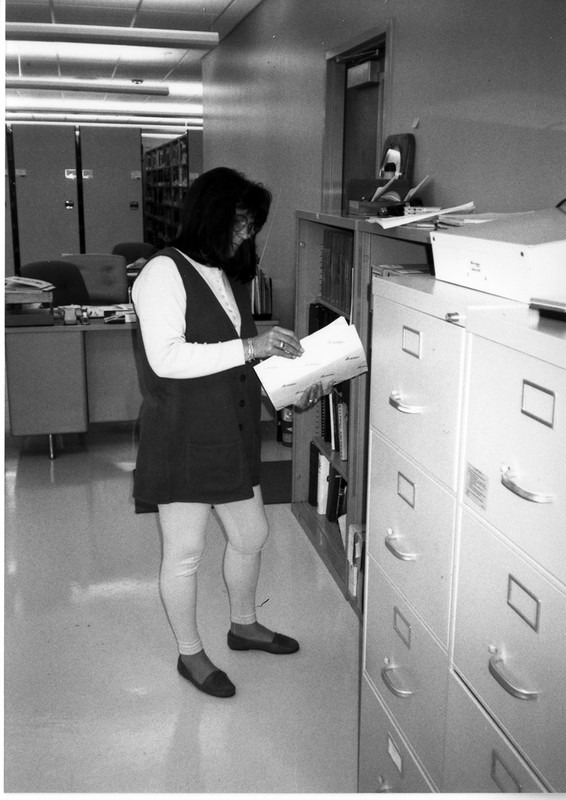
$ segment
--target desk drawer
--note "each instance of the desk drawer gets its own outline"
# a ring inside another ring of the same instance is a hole
[[[456,446],[459,427],[459,412],[461,393],[461,378],[464,330],[436,318],[376,296],[373,317],[371,392],[371,424],[404,450],[408,452],[428,470],[453,490],[456,485]]]
[[[388,444],[372,430],[370,436],[370,465],[369,478],[371,487],[367,531],[368,550],[400,591],[418,611],[440,640],[447,646],[452,567],[453,535],[455,520],[455,499],[444,489],[428,477],[425,473]]]
[[[359,779],[358,791],[362,793],[430,793],[432,789],[415,760],[398,729],[375,694],[365,678],[362,678],[361,691]]]
[[[444,777],[442,792],[489,793],[501,792],[516,793],[544,793],[546,789],[523,759],[518,754],[506,738],[466,689],[458,678],[451,676],[448,695],[448,718]]]
[[[412,608],[407,604],[370,557],[368,561],[368,585],[366,640],[366,670],[386,706],[411,744],[434,781],[439,785],[441,777],[446,699],[447,656],[416,616]]]
[[[566,763],[564,748],[566,737],[566,694],[564,690],[566,671],[566,595],[481,523],[464,512],[463,519],[456,607],[454,664],[523,753],[527,755],[556,791],[566,791]],[[533,692],[537,695],[529,698],[528,692]]]
[[[469,416],[465,456],[465,502],[562,581],[566,583],[566,372],[539,360],[474,335],[472,343]]]

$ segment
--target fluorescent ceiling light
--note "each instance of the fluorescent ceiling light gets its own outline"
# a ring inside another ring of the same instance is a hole
[[[169,86],[162,84],[144,82],[136,83],[128,81],[79,80],[81,79],[6,78],[5,85],[7,89],[51,91],[75,91],[90,92],[169,96]]]
[[[146,28],[135,28],[116,26],[99,26],[41,23],[5,22],[5,39],[16,41],[34,41],[115,44],[123,46],[135,45],[149,47],[192,49],[209,50],[218,44],[219,36],[216,32],[166,30]]]
[[[149,101],[145,103],[133,102],[129,103],[109,100],[104,103],[104,110],[110,113],[118,113],[124,115],[138,114],[182,117],[196,115],[203,116],[203,103],[158,103]],[[39,113],[53,111],[59,111],[63,113],[101,113],[101,106],[92,106],[92,100],[88,100],[73,98],[63,101],[59,99],[45,98],[28,98],[16,96],[6,98],[5,102],[7,111],[32,111]]]
[[[54,113],[42,113],[40,119],[45,122],[67,122],[75,124],[81,124],[87,122],[106,122],[110,123],[125,122],[135,123],[139,126],[156,125],[172,126],[203,125],[203,117],[188,117],[184,119],[145,115],[127,114],[118,115],[101,112],[71,114],[52,112]],[[33,111],[20,111],[18,112],[6,112],[5,117],[6,121],[35,121],[35,115]]]
[[[5,54],[7,59],[16,58],[22,59],[51,58],[58,58],[62,64],[76,62],[94,64],[99,63],[104,65],[110,62],[119,60],[122,65],[139,64],[157,64],[162,65],[166,63],[175,64],[186,55],[186,49],[170,48],[166,51],[153,47],[133,46],[126,48],[117,44],[92,44],[88,45],[68,42],[48,42],[38,41],[34,42],[6,41],[5,46]]]
[[[158,137],[164,134],[171,133],[177,136],[182,134],[189,130],[202,130],[202,124],[194,123],[182,125],[176,125],[156,123],[149,123],[145,125],[141,125],[136,122],[127,122],[121,121],[113,122],[105,121],[101,122],[97,121],[87,121],[83,120],[78,123],[76,121],[38,120],[25,118],[11,120],[6,124],[25,125],[74,126],[78,124],[82,127],[116,127],[142,129],[140,134],[144,137],[148,135]]]

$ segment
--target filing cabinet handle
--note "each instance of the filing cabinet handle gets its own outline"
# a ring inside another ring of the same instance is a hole
[[[537,700],[538,692],[522,688],[516,684],[515,679],[507,668],[502,657],[496,653],[492,655],[489,661],[489,671],[498,683],[512,696],[521,700]]]
[[[394,673],[398,667],[389,665],[382,668],[381,675],[383,681],[391,693],[400,698],[406,698],[411,697],[414,693],[413,691],[397,684],[391,679],[391,673]]]
[[[398,411],[402,413],[411,414],[422,414],[424,410],[424,407],[415,405],[409,405],[402,402],[400,395],[396,392],[391,392],[389,399],[389,404]]]
[[[384,543],[386,547],[392,554],[396,558],[402,561],[411,562],[416,561],[418,557],[416,553],[407,553],[402,551],[395,547],[394,542],[397,537],[393,533],[392,529],[388,529],[388,533],[384,539]]]
[[[502,471],[501,482],[508,490],[520,497],[530,502],[545,504],[553,503],[554,499],[553,495],[549,494],[533,492],[523,488],[517,484],[509,468]]]

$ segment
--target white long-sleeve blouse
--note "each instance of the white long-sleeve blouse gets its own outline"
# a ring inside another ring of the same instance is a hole
[[[132,299],[143,337],[144,347],[151,368],[159,377],[182,379],[202,377],[220,372],[245,363],[244,342],[239,338],[226,342],[204,344],[187,342],[185,338],[186,294],[181,276],[173,260],[166,256],[156,256],[144,267],[133,285]],[[185,256],[207,283],[232,321],[239,337],[241,324],[240,314],[229,282],[224,272],[220,269],[203,265]]]

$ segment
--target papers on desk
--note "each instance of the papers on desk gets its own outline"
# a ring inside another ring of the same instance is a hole
[[[125,304],[101,305],[96,306],[88,305],[86,307],[89,318],[102,318],[111,315],[130,314],[134,313],[133,305],[130,303],[123,303]]]
[[[124,304],[102,305],[81,305],[73,304],[59,307],[56,311],[56,315],[63,317],[65,324],[72,324],[71,322],[75,317],[80,320],[83,324],[87,324],[91,320],[98,320],[110,323],[132,323],[138,321],[132,303],[124,303]]]
[[[278,356],[272,356],[254,368],[264,388],[276,410],[292,405],[299,400],[306,389],[320,381],[325,385],[332,383],[333,385],[352,378],[367,371],[367,359],[360,339],[354,326],[348,324],[342,316],[330,324],[300,340],[305,352],[298,359],[288,359]]]

